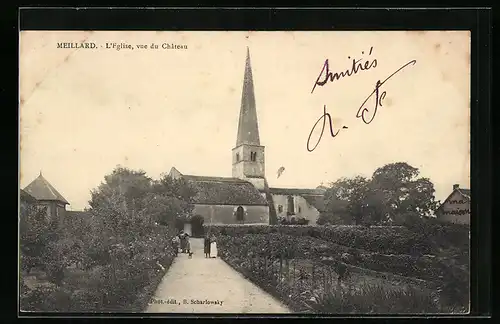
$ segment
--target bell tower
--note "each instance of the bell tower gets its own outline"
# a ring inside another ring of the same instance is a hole
[[[256,108],[253,81],[249,50],[247,46],[247,52],[244,76],[242,94],[236,144],[232,151],[232,176],[252,182],[259,190],[264,190],[265,166],[265,150],[264,146],[260,145],[260,141]]]

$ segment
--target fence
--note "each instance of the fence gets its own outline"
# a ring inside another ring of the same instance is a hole
[[[276,297],[284,300],[297,311],[305,310],[306,306],[303,302],[309,300],[316,293],[320,293],[326,290],[332,289],[338,285],[338,275],[333,265],[325,264],[308,259],[297,259],[275,258],[264,256],[257,256],[243,260],[230,258],[224,255],[220,255],[225,261],[252,281]]]

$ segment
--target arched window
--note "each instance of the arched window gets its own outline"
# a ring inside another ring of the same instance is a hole
[[[251,152],[251,161],[256,161],[256,152]]]
[[[242,206],[238,206],[236,210],[236,220],[240,222],[244,221],[244,210]]]
[[[236,162],[239,162],[240,161],[240,157],[239,153],[236,153]]]

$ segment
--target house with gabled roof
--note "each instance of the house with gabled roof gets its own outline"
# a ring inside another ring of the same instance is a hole
[[[320,187],[313,189],[289,188],[270,188],[265,177],[265,147],[261,144],[260,140],[253,81],[249,50],[247,49],[246,59],[236,143],[232,151],[232,177],[220,177],[193,175],[184,175],[173,166],[170,171],[169,176],[175,179],[183,178],[193,185],[198,192],[194,202],[195,206],[193,214],[197,215],[203,219],[204,224],[276,224],[278,217],[286,217],[289,221],[292,217],[308,219],[310,224],[315,224],[324,207],[323,194],[326,188]],[[185,231],[190,232],[190,225],[185,223]]]
[[[27,186],[21,191],[23,191],[36,199],[36,204],[41,207],[45,207],[47,212],[47,219],[56,219],[60,220],[64,218],[66,211],[66,205],[69,205],[69,203],[47,180],[43,177],[41,171],[39,176],[34,180]]]
[[[470,225],[470,201],[471,193],[470,189],[460,188],[459,184],[455,184],[451,193],[445,200],[438,208],[435,213],[438,220],[454,223]]]

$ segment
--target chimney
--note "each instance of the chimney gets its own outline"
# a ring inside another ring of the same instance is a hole
[[[453,186],[453,190],[458,189],[459,188],[459,184],[454,184]]]

